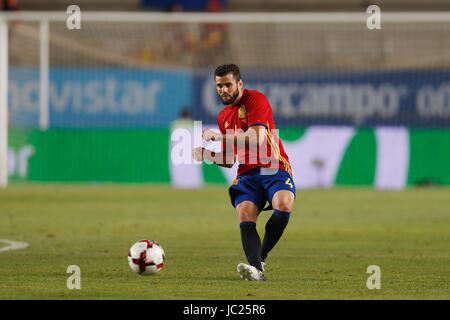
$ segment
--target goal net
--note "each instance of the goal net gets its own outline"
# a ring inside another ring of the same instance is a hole
[[[449,124],[450,120],[450,14],[381,14],[381,30],[367,29],[365,14],[343,13],[307,14],[214,14],[82,13],[81,29],[68,30],[65,14],[47,13],[0,14],[2,59],[1,74],[6,74],[8,115],[6,119],[4,91],[0,105],[1,127],[8,127],[8,145],[0,144],[0,173],[2,183],[26,181],[43,182],[124,182],[173,183],[183,178],[176,178],[171,167],[171,132],[181,123],[190,126],[192,120],[202,121],[202,125],[215,127],[217,114],[222,107],[215,93],[213,70],[220,64],[235,63],[240,66],[245,86],[265,93],[272,105],[274,116],[292,163],[295,179],[299,187],[328,187],[336,185],[369,185],[385,188],[400,188],[428,180],[450,184]],[[233,175],[213,166],[204,165],[193,170],[189,179],[195,185],[230,182]]]

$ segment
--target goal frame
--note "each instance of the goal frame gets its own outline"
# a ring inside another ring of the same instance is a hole
[[[65,22],[69,15],[64,11],[20,11],[16,12],[0,12],[0,187],[6,187],[8,183],[8,71],[9,64],[8,59],[8,24],[14,21],[39,22],[39,41],[40,103],[39,124],[40,130],[46,130],[49,126],[49,22]],[[137,23],[141,22],[166,23],[215,23],[219,22],[230,23],[257,23],[271,24],[282,23],[287,24],[292,23],[299,24],[358,23],[365,24],[369,15],[365,12],[339,12],[265,13],[261,12],[245,13],[166,13],[144,12],[83,12],[81,16],[81,29],[83,22],[106,22]],[[381,12],[381,23],[450,23],[450,12]]]

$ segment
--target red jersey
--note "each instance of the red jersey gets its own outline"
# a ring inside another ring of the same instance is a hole
[[[237,105],[227,105],[218,115],[218,124],[221,134],[230,133],[230,129],[235,134],[241,130],[245,132],[250,126],[260,125],[265,127],[265,140],[263,144],[257,147],[257,150],[243,146],[233,146],[233,151],[236,156],[239,163],[238,176],[257,167],[261,167],[286,170],[292,177],[292,172],[288,157],[284,149],[283,145],[276,132],[275,122],[273,121],[272,109],[268,100],[265,95],[256,90],[252,90],[244,89],[242,97]],[[224,153],[226,149],[226,140],[222,147]]]

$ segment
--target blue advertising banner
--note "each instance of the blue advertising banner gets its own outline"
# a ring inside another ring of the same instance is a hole
[[[450,70],[442,71],[345,72],[322,72],[295,70],[277,70],[267,72],[256,70],[241,70],[245,87],[259,90],[266,94],[272,106],[277,126],[337,125],[370,126],[381,125],[429,127],[450,127]],[[194,92],[195,118],[208,123],[216,123],[216,117],[222,106],[216,94],[212,71],[196,72],[193,84]]]
[[[436,71],[346,72],[326,72],[273,69],[266,71],[242,69],[242,73],[245,87],[259,90],[266,94],[272,106],[278,127],[320,125],[375,126],[385,125],[419,127],[450,127],[450,70]],[[194,72],[187,70],[115,68],[51,68],[50,73],[49,102],[50,106],[50,127],[168,127],[170,123],[179,117],[180,110],[185,107],[191,108],[194,119],[215,125],[217,114],[223,107],[215,92],[212,70]],[[10,70],[9,96],[10,120],[15,127],[39,127],[39,69],[13,66]]]
[[[173,71],[169,70],[106,68],[51,68],[50,73],[49,102],[50,106],[50,127],[166,127],[172,121],[178,118],[180,110],[184,107],[190,107],[192,101],[191,72],[179,70]],[[10,73],[10,100],[11,120],[16,126],[31,127],[38,127],[40,90],[39,81],[39,70],[35,68],[24,68],[12,67]]]

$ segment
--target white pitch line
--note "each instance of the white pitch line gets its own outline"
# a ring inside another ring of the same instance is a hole
[[[25,242],[13,241],[4,239],[0,239],[0,242],[5,243],[8,245],[0,248],[0,252],[4,252],[6,251],[23,249],[29,246],[29,244]]]

